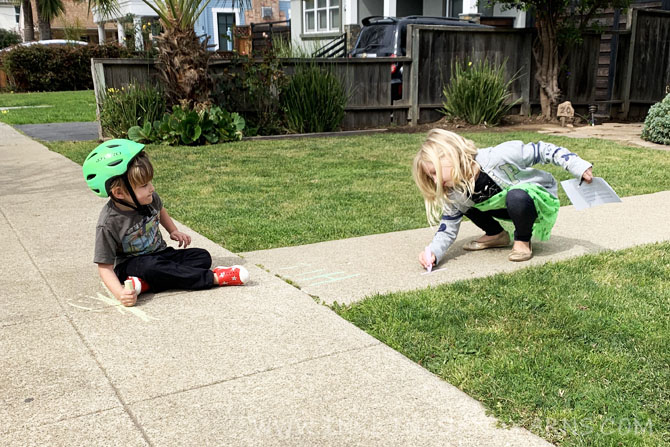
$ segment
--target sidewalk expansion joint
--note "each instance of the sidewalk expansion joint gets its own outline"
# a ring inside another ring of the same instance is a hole
[[[82,333],[73,320],[71,315],[67,310],[62,302],[58,299],[58,295],[54,289],[51,283],[44,273],[39,267],[31,252],[26,247],[16,229],[1,207],[0,208],[0,213],[7,223],[19,243],[51,293],[69,323],[105,377],[118,400],[126,413],[131,419],[136,428],[138,429],[146,443],[150,446],[154,445],[149,438],[147,434],[127,404],[123,399],[119,391],[111,379],[111,378]]]
[[[25,319],[21,321],[0,325],[0,331],[7,328],[23,325],[26,325],[41,322],[56,320],[63,318],[65,316],[62,314],[58,314],[56,315],[43,317],[30,319]]]
[[[122,406],[115,406],[94,411],[77,415],[64,417],[51,421],[35,424],[37,425],[31,425],[30,428],[42,427],[46,427],[60,423],[66,421],[72,421],[77,419],[82,418],[115,410],[116,409],[122,409]],[[8,431],[0,431],[0,435],[4,435],[16,432],[27,427],[17,427],[17,428],[6,430]]]
[[[139,403],[148,402],[158,399],[205,388],[255,376],[292,367],[313,361],[339,355],[363,350],[383,345],[379,340],[377,342],[362,346],[333,352],[300,360],[296,362],[269,368],[263,370],[237,376],[205,384],[166,393],[135,401],[129,402],[129,405],[134,405]]]

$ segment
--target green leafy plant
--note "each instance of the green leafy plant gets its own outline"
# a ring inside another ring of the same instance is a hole
[[[235,56],[232,66],[217,76],[214,97],[214,101],[224,109],[243,111],[244,116],[247,123],[247,135],[254,135],[258,134],[267,135],[281,133],[284,129],[279,98],[287,80],[280,62],[273,51],[267,51],[261,60],[243,56]]]
[[[16,44],[21,43],[21,38],[19,34],[13,31],[0,28],[0,49],[6,48]]]
[[[286,126],[289,131],[295,133],[324,132],[337,130],[344,117],[344,110],[348,100],[346,92],[339,79],[333,75],[329,69],[312,62],[305,64],[298,65],[294,74],[290,79],[282,93],[281,100]]]
[[[518,78],[518,72],[509,80],[505,82],[505,73],[506,61],[496,67],[487,60],[466,63],[457,62],[452,64],[451,71],[451,79],[449,84],[444,86],[443,91],[444,99],[442,113],[449,117],[460,118],[473,125],[484,124],[492,126],[498,124],[503,117],[518,101],[508,102],[511,96],[510,85]]]
[[[230,113],[218,107],[203,108],[198,111],[174,105],[172,113],[164,113],[162,119],[153,121],[146,121],[141,125],[134,126],[128,130],[128,137],[134,141],[146,143],[159,143],[167,145],[192,145],[213,144],[231,141],[237,141],[242,139],[245,121],[238,113]]]
[[[650,107],[649,111],[644,123],[641,136],[645,140],[661,144],[670,145],[670,93],[663,100]]]
[[[161,89],[152,85],[140,85],[132,83],[120,89],[108,88],[101,99],[100,114],[100,121],[104,133],[116,138],[125,138],[128,134],[129,129],[135,126],[143,127],[147,122],[150,126],[154,120],[158,120],[166,111],[165,99]]]

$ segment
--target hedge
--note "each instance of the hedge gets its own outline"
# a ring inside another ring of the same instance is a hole
[[[16,47],[2,55],[2,65],[8,76],[11,88],[17,91],[64,91],[92,89],[93,85],[90,62],[92,58],[126,58],[133,57],[133,53],[128,49],[117,44],[73,46],[48,46],[42,45],[20,46]]]

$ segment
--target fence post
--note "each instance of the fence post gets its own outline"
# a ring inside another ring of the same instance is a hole
[[[412,39],[411,46],[412,67],[410,79],[409,114],[411,119],[410,124],[412,126],[418,125],[419,115],[420,111],[419,104],[419,50],[420,46],[419,37],[420,30],[416,28],[412,25],[408,25],[408,36],[411,32]]]
[[[99,62],[95,59],[91,59],[92,78],[94,87],[94,93],[96,101],[96,119],[98,131],[98,138],[101,142],[103,140],[103,136],[100,118],[100,105],[106,89],[103,64]]]
[[[524,78],[522,84],[520,114],[523,115],[530,115],[531,111],[530,102],[530,94],[533,80],[531,76],[532,64],[535,62],[532,54],[532,33],[526,32],[524,35],[524,40],[522,53],[524,58],[524,64],[526,67],[525,73],[521,74]]]
[[[629,48],[628,57],[626,68],[623,96],[622,118],[627,120],[630,107],[630,102],[632,79],[632,74],[634,58],[637,27],[637,20],[638,12],[636,8],[632,8],[631,29],[631,36]]]

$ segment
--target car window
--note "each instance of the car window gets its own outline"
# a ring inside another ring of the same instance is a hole
[[[379,56],[387,55],[393,53],[393,34],[394,26],[390,24],[381,24],[375,25],[373,24],[362,28],[356,51],[357,53],[366,52],[375,53]]]

